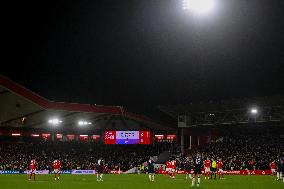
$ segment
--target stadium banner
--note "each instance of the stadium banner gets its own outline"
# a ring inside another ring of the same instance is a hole
[[[234,171],[229,170],[225,171],[224,169],[223,174],[228,175],[271,175],[271,170],[259,170],[249,171],[249,174],[247,170],[232,170]],[[161,174],[167,174],[167,172],[163,170],[158,172]],[[178,174],[185,174],[185,171],[177,171]],[[191,174],[195,173],[193,172],[195,171],[191,171]],[[202,174],[204,174],[204,171],[202,171]]]
[[[113,174],[127,174],[125,172],[117,170],[111,170],[110,173]]]
[[[72,172],[72,170],[60,170],[60,174],[71,174]],[[50,174],[54,174],[54,171],[51,171]]]
[[[96,171],[94,170],[72,170],[71,174],[96,174]]]
[[[0,174],[20,174],[20,171],[18,170],[0,170]]]
[[[271,175],[271,170],[253,170],[249,171],[249,174],[247,170],[225,170],[224,169],[223,174],[230,175]],[[177,170],[177,174],[185,174],[186,172],[182,170],[179,170],[178,172]],[[164,170],[161,170],[160,172],[159,170],[159,174],[166,174],[168,173]],[[195,173],[194,172],[192,169],[191,174]],[[202,171],[202,174],[204,174],[204,171]]]
[[[246,174],[253,175],[271,175],[272,173],[272,171],[270,170],[253,170],[249,171],[249,174],[247,170],[243,170],[239,172],[241,173],[239,174],[248,175]]]
[[[49,170],[36,170],[35,174],[49,174]],[[24,170],[24,174],[30,174],[30,170],[26,170],[25,172]]]

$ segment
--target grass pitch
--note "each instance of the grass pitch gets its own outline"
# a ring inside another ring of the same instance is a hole
[[[0,175],[0,189],[86,189],[90,188],[105,189],[191,189],[191,180],[185,180],[185,175],[178,175],[176,179],[171,179],[163,175],[156,175],[155,182],[149,182],[148,175],[142,174],[138,175],[104,175],[104,182],[96,182],[96,175],[62,175],[59,181],[53,180],[53,175],[37,175],[37,181],[27,181],[27,175]],[[284,189],[284,183],[281,181],[276,181],[275,177],[267,176],[225,176],[225,180],[206,180],[202,176],[200,188],[196,186],[192,188],[207,189]]]

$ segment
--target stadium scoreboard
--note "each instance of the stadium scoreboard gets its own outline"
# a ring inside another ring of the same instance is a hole
[[[105,144],[140,144],[145,145],[150,144],[150,131],[105,131]]]

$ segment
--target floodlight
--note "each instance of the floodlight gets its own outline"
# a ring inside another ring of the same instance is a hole
[[[78,121],[78,125],[82,126],[83,125],[91,125],[92,123],[91,122],[80,120],[82,121]]]
[[[250,112],[251,112],[251,114],[255,115],[259,112],[258,111],[256,108],[252,108]]]
[[[202,14],[210,12],[214,9],[215,5],[215,0],[183,0],[182,7],[185,10],[190,10],[194,12],[195,13]]]
[[[61,123],[62,123],[62,121],[56,118],[54,119],[47,120],[49,121],[47,122],[53,125],[57,125]]]
[[[78,123],[79,125],[83,125],[83,121],[79,121]]]

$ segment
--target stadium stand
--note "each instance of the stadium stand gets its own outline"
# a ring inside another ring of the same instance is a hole
[[[211,101],[178,105],[159,106],[159,109],[178,123],[180,134],[184,134],[184,149],[185,155],[193,155],[201,151],[203,157],[217,158],[222,158],[224,163],[224,170],[231,170],[254,169],[265,170],[270,169],[269,164],[272,160],[276,161],[284,157],[284,96],[279,95],[277,96],[252,98],[248,99],[235,99],[219,101]],[[256,114],[251,113],[252,108],[258,109]],[[172,154],[177,156],[179,154]]]
[[[269,164],[273,161],[277,161],[280,157],[284,157],[284,138],[280,138],[279,135],[232,135],[223,137],[220,141],[210,143],[203,147],[197,148],[189,152],[189,154],[194,154],[198,152],[196,151],[202,152],[203,157],[208,157],[216,159],[222,158],[224,165],[224,170],[242,170],[246,169],[257,170],[266,170],[270,169]],[[253,161],[253,165],[249,164]]]
[[[271,161],[284,156],[283,152],[284,146],[283,120],[284,116],[283,107],[283,97],[271,98],[259,98],[250,101],[258,105],[260,113],[251,121],[245,104],[249,104],[249,100],[215,103],[211,102],[179,106],[169,106],[159,107],[162,112],[179,122],[179,115],[185,115],[189,118],[183,130],[185,154],[181,154],[180,146],[178,146],[177,133],[181,136],[179,128],[169,127],[153,121],[147,117],[129,112],[118,106],[106,106],[52,102],[19,85],[0,75],[0,100],[2,105],[0,109],[0,170],[18,170],[22,172],[28,169],[29,162],[33,157],[38,161],[38,169],[51,170],[51,162],[55,159],[61,159],[63,170],[85,170],[94,169],[99,158],[106,159],[106,171],[126,171],[132,168],[139,166],[153,156],[157,156],[157,162],[163,163],[171,157],[181,157],[178,168],[183,169],[182,157],[195,154],[200,151],[203,157],[222,158],[224,163],[224,170],[239,170],[248,168],[267,170]],[[103,133],[107,130],[151,130],[151,145],[107,145],[103,143]],[[56,114],[64,122],[57,128],[51,127],[47,120]],[[87,129],[78,128],[77,121],[81,117],[93,123]],[[42,138],[43,133],[51,133],[52,138]],[[39,133],[41,138],[33,138],[31,133]],[[71,140],[67,139],[70,132],[76,137]],[[78,138],[82,134],[87,134],[87,140]],[[11,135],[16,132],[22,133],[18,138]],[[62,133],[62,138],[57,139],[57,133]],[[98,140],[92,140],[94,135],[99,136]]]
[[[156,156],[165,151],[168,151],[173,148],[175,138],[169,142],[163,140],[157,143],[152,141],[150,145],[115,145],[108,145],[104,144],[104,132],[108,130],[123,130],[150,131],[152,137],[156,132],[159,134],[175,134],[175,129],[163,124],[156,122],[145,116],[126,111],[122,106],[107,106],[57,102],[50,101],[14,82],[5,77],[0,75],[0,170],[19,170],[22,172],[28,169],[31,158],[36,158],[39,170],[46,169],[50,170],[52,161],[59,158],[62,162],[62,170],[80,169],[82,170],[95,169],[95,162],[100,158],[106,159],[107,171],[116,170],[126,171],[148,160],[150,156]],[[55,126],[49,123],[49,119],[56,117],[63,122]],[[77,124],[80,119],[86,120],[91,124],[84,127]],[[68,138],[72,135],[71,139]]]
[[[106,145],[101,143],[85,142],[80,142],[76,141],[70,142],[48,142],[43,142],[5,143],[0,144],[0,170],[19,170],[22,172],[28,169],[30,160],[35,158],[37,161],[39,170],[51,170],[51,165],[54,159],[59,159],[62,163],[62,169],[65,170],[90,170],[95,169],[97,160],[101,158],[105,159],[107,171],[117,170],[126,171],[143,163],[148,160],[150,156],[155,156],[164,151],[169,150],[172,144],[167,142],[161,143],[157,143],[150,145],[131,145],[127,146],[123,145]]]

